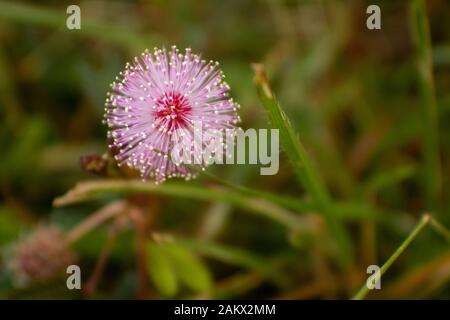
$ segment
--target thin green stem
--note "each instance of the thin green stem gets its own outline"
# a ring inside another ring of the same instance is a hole
[[[246,187],[242,185],[230,182],[212,174],[202,171],[202,174],[214,181],[222,185],[241,193],[249,195],[263,198],[275,203],[288,209],[301,212],[308,211],[316,210],[317,206],[310,201],[304,201],[296,198],[263,191],[252,188]]]
[[[380,276],[373,279],[374,283],[378,281],[381,277],[390,267],[397,259],[406,249],[410,244],[420,233],[425,227],[430,222],[431,218],[429,214],[424,214],[421,219],[416,226],[408,236],[397,249],[383,265],[380,270]],[[354,296],[353,296],[352,300],[362,300],[366,296],[369,291],[369,288],[366,282]]]
[[[299,179],[304,187],[313,198],[326,220],[331,234],[334,238],[333,245],[333,250],[341,265],[345,266],[349,264],[353,257],[353,249],[348,235],[344,227],[336,217],[333,208],[333,203],[326,187],[320,176],[313,166],[304,147],[298,138],[296,133],[283,109],[281,108],[270,87],[265,73],[262,66],[257,64],[253,66],[255,73],[255,82],[258,95],[272,123],[272,127],[277,128],[279,131],[281,142],[288,157]]]
[[[190,184],[168,183],[158,185],[153,183],[144,183],[140,181],[132,180],[98,180],[79,183],[64,195],[55,199],[53,205],[60,206],[75,203],[95,197],[102,194],[114,192],[127,194],[139,192],[140,193],[150,193],[184,197],[192,199],[211,201],[222,201],[261,215],[271,219],[283,225],[290,230],[295,231],[304,230],[306,225],[302,217],[291,212],[263,198],[255,197],[245,196],[223,187],[218,188],[214,187],[206,188]]]
[[[312,212],[322,213],[318,205],[311,201],[302,200],[291,196],[281,195],[252,188],[227,181],[217,176],[201,171],[203,175],[220,184],[243,195],[248,195],[265,199],[287,209],[297,213]],[[347,202],[334,202],[333,205],[332,212],[336,215],[338,219],[365,219],[374,220],[384,218],[381,214],[377,212],[372,208],[363,203]]]
[[[423,173],[424,181],[423,185],[426,197],[428,210],[438,210],[439,201],[441,193],[441,167],[439,155],[439,139],[438,126],[437,107],[433,74],[432,57],[432,48],[428,21],[425,4],[423,0],[415,0],[411,2],[412,24],[412,33],[416,41],[416,60],[418,71],[419,90],[420,90],[423,121],[422,134],[424,146],[424,171]]]
[[[431,227],[439,234],[449,242],[450,242],[450,231],[442,224],[433,217],[431,217],[430,224]]]
[[[126,210],[126,203],[122,201],[118,201],[109,204],[103,207],[99,210],[93,213],[67,233],[66,237],[67,243],[74,243],[86,234],[106,221],[122,213]]]
[[[284,275],[273,271],[276,265],[275,260],[273,260],[261,257],[251,252],[248,252],[244,250],[221,244],[210,241],[201,241],[177,236],[172,238],[181,245],[185,246],[190,249],[206,256],[229,264],[254,270],[259,272],[268,278],[277,279],[285,279]]]

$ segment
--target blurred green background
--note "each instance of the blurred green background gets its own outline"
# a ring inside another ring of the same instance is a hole
[[[71,1],[0,1],[0,245],[2,249],[0,273],[0,299],[60,298],[107,298],[122,299],[145,298],[223,298],[330,299],[351,297],[367,279],[366,269],[370,264],[382,265],[414,227],[423,212],[430,212],[443,226],[450,226],[449,184],[450,153],[450,2],[446,0],[413,1],[405,0],[383,1],[208,0],[188,1],[124,1],[88,0],[77,3],[81,9],[81,30],[66,30],[66,9]],[[251,63],[263,63],[272,88],[294,127],[319,177],[324,181],[333,203],[333,219],[343,224],[351,245],[341,260],[331,248],[336,241],[304,185],[299,184],[284,152],[280,154],[280,172],[274,176],[260,176],[258,165],[214,166],[193,182],[176,181],[135,194],[125,189],[101,192],[88,201],[62,206],[52,206],[53,199],[69,191],[77,182],[102,179],[80,168],[80,156],[107,153],[106,128],[102,123],[104,104],[109,85],[127,62],[147,48],[167,46],[190,47],[205,58],[220,61],[235,100],[241,104],[242,128],[269,128],[271,124],[255,90]],[[7,266],[15,251],[31,232],[51,223],[68,233],[77,225],[111,203],[132,204],[124,218],[108,220],[73,242],[70,249],[82,271],[83,290],[67,290],[65,271],[46,281],[17,282],[15,271]],[[382,289],[371,292],[369,298],[450,299],[450,253],[448,240],[428,225],[382,277]],[[366,29],[367,5],[376,3],[381,7],[382,30]],[[429,27],[431,42],[426,41]]]

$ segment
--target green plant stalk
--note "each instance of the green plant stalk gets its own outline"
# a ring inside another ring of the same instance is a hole
[[[261,257],[245,250],[209,241],[201,241],[194,239],[174,237],[174,241],[196,252],[206,256],[228,264],[245,268],[256,271],[265,277],[279,283],[285,282],[286,284],[287,280],[282,273],[275,272],[276,262],[274,259],[269,259]]]
[[[416,166],[411,164],[405,164],[400,166],[380,172],[378,172],[368,179],[368,181],[362,187],[361,194],[365,196],[366,199],[370,198],[376,195],[381,190],[385,188],[399,183],[412,177],[416,174],[417,170]]]
[[[428,224],[430,222],[431,218],[429,214],[424,214],[421,219],[416,226],[408,236],[397,249],[383,265],[380,270],[380,278],[406,249],[410,244],[420,233]],[[356,294],[352,298],[352,300],[362,300],[368,293],[369,289],[366,283],[365,283]],[[379,280],[377,277],[374,281],[375,282]]]
[[[341,265],[345,266],[349,264],[353,258],[353,252],[350,240],[343,226],[334,215],[331,199],[323,182],[311,163],[304,148],[298,138],[288,118],[274,96],[269,86],[265,73],[260,65],[254,65],[256,88],[260,99],[272,123],[273,127],[279,129],[281,141],[298,177],[307,191],[313,198],[326,220],[331,233],[335,239],[337,247],[337,256]]]
[[[150,43],[155,43],[155,39],[149,36],[140,35],[133,31],[121,26],[115,26],[107,23],[94,21],[86,19],[82,16],[81,19],[81,30],[70,30],[66,29],[66,20],[68,16],[64,10],[46,9],[19,3],[12,3],[0,2],[0,19],[10,20],[10,21],[41,26],[46,27],[55,28],[68,34],[72,34],[82,36],[88,36],[114,43],[133,50],[142,50]]]
[[[315,211],[319,209],[314,202],[302,200],[291,196],[280,195],[247,187],[227,181],[219,177],[202,171],[202,174],[216,182],[237,192],[242,195],[248,195],[265,199],[294,212],[299,213]],[[359,220],[364,219],[375,220],[381,218],[385,218],[382,214],[377,212],[372,208],[362,203],[348,202],[334,202],[332,212],[340,219],[352,219]]]
[[[441,194],[441,167],[439,155],[439,139],[438,128],[437,107],[433,75],[432,54],[432,49],[430,37],[429,26],[424,0],[414,0],[411,4],[411,20],[412,32],[416,41],[416,49],[419,85],[423,118],[423,126],[424,160],[424,184],[425,192],[428,210],[434,211],[438,210],[440,196]]]
[[[435,219],[436,218],[431,217],[430,224],[431,227],[439,234],[449,242],[450,242],[450,232],[445,226]]]
[[[302,217],[291,212],[273,203],[261,198],[244,196],[236,192],[223,188],[206,188],[183,183],[166,183],[162,184],[146,183],[134,180],[109,180],[98,180],[79,183],[72,189],[64,195],[55,199],[53,203],[55,207],[79,202],[90,199],[102,194],[114,192],[127,194],[134,193],[150,193],[164,195],[177,196],[200,200],[213,201],[223,201],[254,213],[257,213],[273,220],[283,225],[290,230],[297,231],[305,229]]]
[[[292,197],[281,195],[276,194],[255,189],[246,187],[238,184],[227,181],[221,178],[211,174],[202,171],[202,174],[216,182],[240,193],[263,198],[282,206],[291,210],[303,212],[304,211],[309,211],[317,209],[315,203],[305,201]]]

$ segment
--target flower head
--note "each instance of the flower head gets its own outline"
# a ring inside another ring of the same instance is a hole
[[[208,164],[201,154],[195,154],[194,145],[195,139],[194,128],[200,127],[210,130],[236,129],[235,124],[240,120],[235,110],[240,107],[229,96],[229,86],[223,80],[224,76],[217,62],[203,60],[187,48],[183,54],[174,45],[170,52],[155,48],[153,54],[146,50],[140,57],[136,57],[133,64],[127,64],[125,69],[112,85],[113,92],[107,94],[105,120],[109,128],[108,136],[111,142],[109,146],[111,150],[115,150],[115,157],[118,163],[139,170],[142,178],[154,177],[157,183],[171,177],[184,177],[189,180],[193,175],[192,169],[184,164],[174,161],[171,157],[171,152],[177,142],[181,139],[188,142],[189,151],[196,157],[202,159],[197,164],[203,167]],[[209,141],[202,141],[206,145]]]
[[[61,229],[53,225],[41,226],[14,246],[11,250],[11,255],[8,259],[7,266],[14,276],[18,284],[27,284],[33,282],[42,282],[53,278],[57,276],[61,273],[74,261],[75,257],[68,246],[65,235]]]

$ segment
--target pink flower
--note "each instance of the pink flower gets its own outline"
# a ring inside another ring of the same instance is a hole
[[[191,53],[190,49],[186,49],[183,55],[174,45],[170,52],[155,48],[153,54],[146,51],[134,59],[134,64],[127,63],[126,68],[112,85],[113,92],[107,95],[105,121],[109,128],[108,137],[111,142],[109,148],[116,151],[115,156],[118,163],[139,170],[142,178],[154,177],[157,183],[172,177],[192,178],[193,169],[181,163],[175,163],[171,158],[171,152],[176,142],[175,135],[188,141],[193,154],[194,151],[194,127],[201,123],[202,128],[213,130],[236,129],[235,124],[240,120],[235,110],[240,107],[229,96],[229,86],[223,81],[224,75],[218,67],[218,62],[201,60],[200,56]],[[199,165],[203,167],[207,165],[207,161],[201,160]],[[192,155],[202,159],[202,155]]]
[[[11,249],[8,261],[7,266],[14,276],[14,280],[20,285],[25,285],[29,283],[46,281],[58,276],[70,265],[75,261],[75,256],[68,246],[64,232],[55,225],[50,225],[46,226],[41,226],[32,233],[20,241]]]

